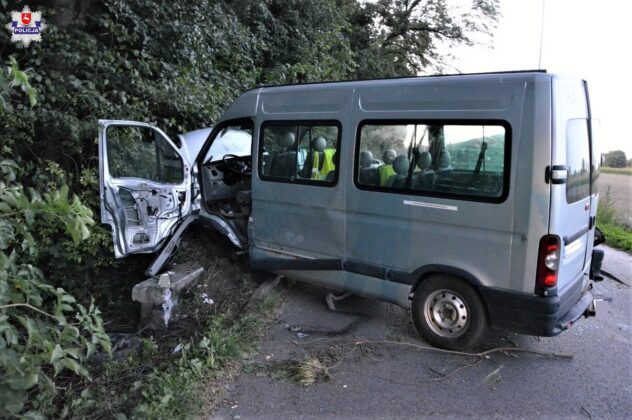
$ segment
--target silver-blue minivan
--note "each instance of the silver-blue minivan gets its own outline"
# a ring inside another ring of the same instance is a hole
[[[251,89],[236,99],[213,128],[181,135],[178,148],[159,128],[140,122],[101,120],[99,126],[102,222],[111,225],[116,257],[137,253],[159,253],[147,274],[156,275],[177,246],[182,232],[194,221],[205,223],[225,234],[236,247],[249,253],[250,266],[342,291],[412,307],[413,321],[424,339],[441,348],[462,349],[476,345],[489,327],[542,336],[557,335],[583,316],[595,314],[589,279],[598,276],[603,253],[593,249],[600,163],[586,81],[540,71],[305,84]]]

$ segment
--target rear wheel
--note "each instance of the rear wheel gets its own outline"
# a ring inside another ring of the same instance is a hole
[[[467,283],[454,277],[446,275],[436,275],[424,280],[417,288],[412,299],[412,312],[414,324],[419,332],[428,342],[437,347],[455,350],[466,350],[477,346],[483,336],[487,323],[484,305],[477,292]]]

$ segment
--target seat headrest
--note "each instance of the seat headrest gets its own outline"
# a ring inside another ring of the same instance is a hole
[[[400,155],[395,158],[393,162],[393,170],[399,175],[404,175],[408,173],[409,166],[409,162],[406,156],[402,155]]]
[[[430,169],[430,168],[432,164],[432,155],[428,152],[426,151],[421,153],[417,162],[417,166],[423,171]]]

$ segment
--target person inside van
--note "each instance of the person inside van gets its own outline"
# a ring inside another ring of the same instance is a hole
[[[384,164],[378,167],[379,185],[383,187],[387,186],[388,181],[391,176],[396,175],[395,171],[392,164],[395,159],[397,155],[396,151],[392,149],[388,149],[383,153],[383,158]]]
[[[334,151],[333,156],[332,154],[332,159],[334,166],[334,168],[327,173],[326,178],[325,177],[326,182],[331,183],[335,182],[336,174],[336,169],[338,166],[338,157],[337,152]]]
[[[394,188],[405,188],[410,163],[405,155],[400,155],[395,158],[392,165],[395,175],[392,175],[388,180],[386,186]]]
[[[419,153],[416,164],[419,169],[419,171],[415,173],[414,189],[423,190],[431,190],[434,188],[435,172],[431,169],[432,163],[432,157],[429,151]]]
[[[432,160],[431,169],[438,172],[439,166],[439,156],[441,152],[445,150],[445,143],[443,126],[439,125],[428,125],[428,151],[430,152]]]
[[[359,161],[360,165],[359,174],[359,178],[358,180],[360,184],[365,185],[377,186],[379,182],[379,178],[378,171],[377,167],[372,167],[373,163],[373,154],[368,150],[364,150],[360,152],[360,157]]]
[[[279,139],[279,144],[282,148],[281,150],[273,155],[269,166],[269,170],[265,175],[289,178],[294,176],[294,168],[296,157],[296,152],[293,147],[295,142],[295,133],[288,131]]]
[[[449,190],[451,186],[452,180],[452,175],[453,169],[451,165],[451,156],[449,152],[444,150],[439,153],[439,155],[436,174],[436,178],[435,182],[438,188],[445,191]]]
[[[324,137],[320,136],[312,141],[312,149],[308,154],[304,165],[300,175],[304,178],[308,178],[315,180],[325,181],[330,171],[335,171],[336,167],[334,160],[335,148],[327,148],[327,141]]]

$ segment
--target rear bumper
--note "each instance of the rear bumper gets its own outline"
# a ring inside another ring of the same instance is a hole
[[[569,328],[583,316],[589,316],[594,315],[594,311],[589,310],[593,300],[592,294],[588,291],[581,291],[581,282],[577,282],[574,286],[567,289],[564,294],[548,297],[544,297],[533,294],[517,293],[501,289],[487,288],[483,287],[479,289],[487,307],[490,321],[493,327],[530,335],[545,336],[554,336]]]

